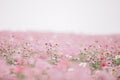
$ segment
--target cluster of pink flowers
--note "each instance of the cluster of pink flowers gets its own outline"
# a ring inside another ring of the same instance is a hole
[[[116,80],[117,77],[120,76],[120,35],[92,36],[85,35],[69,34],[46,33],[29,32],[0,32],[0,80]]]

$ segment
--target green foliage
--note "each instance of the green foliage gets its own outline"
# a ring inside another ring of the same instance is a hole
[[[19,80],[25,80],[25,75],[24,75],[21,73],[17,73],[16,75]]]

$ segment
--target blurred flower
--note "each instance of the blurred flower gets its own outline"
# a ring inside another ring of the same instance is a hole
[[[82,61],[79,65],[79,66],[86,67],[87,65],[87,63],[83,62]]]
[[[116,55],[115,58],[115,59],[119,59],[120,57],[120,55]]]
[[[23,71],[24,67],[25,66],[18,66],[14,68],[13,71],[13,72],[17,73],[21,73]]]
[[[105,58],[106,57],[102,56],[101,55],[100,60],[104,60]]]
[[[101,66],[103,67],[107,66],[106,62],[101,62]]]

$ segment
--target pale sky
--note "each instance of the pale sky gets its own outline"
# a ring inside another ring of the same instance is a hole
[[[89,34],[111,34],[120,33],[120,0],[0,0],[0,30],[5,30],[24,31],[30,31],[28,30],[37,31],[64,32],[86,33]]]

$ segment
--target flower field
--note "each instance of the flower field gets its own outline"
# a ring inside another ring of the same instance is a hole
[[[0,80],[118,80],[120,79],[116,79],[120,76],[120,35],[81,35],[75,34],[55,33],[50,33],[30,32],[17,32],[1,31],[0,34]]]

